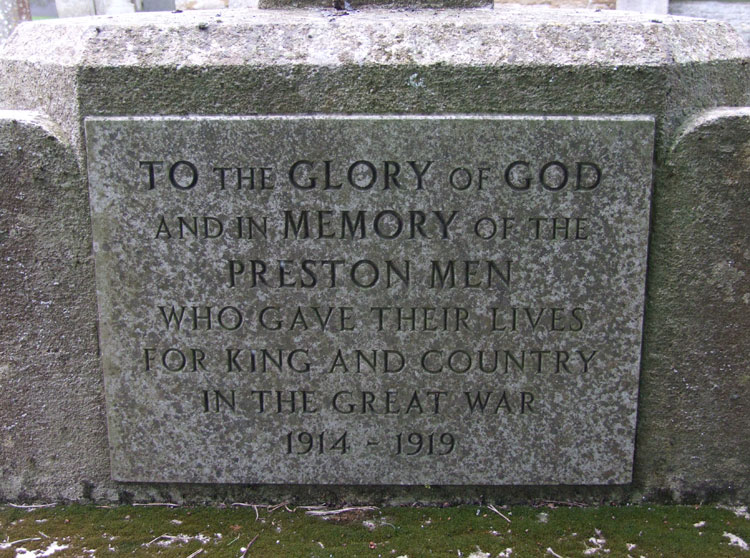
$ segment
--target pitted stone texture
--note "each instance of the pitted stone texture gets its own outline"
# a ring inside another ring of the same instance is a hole
[[[657,134],[671,134],[688,114],[708,106],[749,104],[750,68],[740,63],[747,55],[747,47],[728,24],[667,16],[658,18],[610,11],[502,8],[491,10],[362,10],[337,18],[335,10],[226,10],[216,13],[144,14],[48,21],[20,26],[0,57],[0,97],[7,108],[40,109],[60,124],[81,152],[83,115],[191,114],[412,113],[657,114]]]
[[[361,10],[338,18],[333,10],[285,11],[254,10],[85,18],[21,24],[0,51],[0,104],[5,108],[38,110],[57,124],[84,166],[83,121],[87,115],[200,114],[300,114],[317,113],[380,114],[501,113],[526,114],[653,114],[657,123],[653,223],[669,216],[676,186],[667,183],[664,162],[681,126],[694,115],[716,106],[750,106],[750,71],[746,47],[727,25],[684,18],[639,16],[614,12],[503,9],[481,10],[465,19],[463,12]],[[109,463],[103,453],[107,442],[100,418],[77,423],[79,439],[97,440],[64,462],[85,471],[67,478],[47,476],[43,483],[31,468],[22,470],[34,494],[3,489],[3,494],[52,499],[65,496],[120,501],[230,502],[234,501],[375,502],[518,502],[542,499],[603,502],[657,500],[667,495],[683,501],[736,499],[747,482],[738,474],[718,474],[714,483],[676,473],[672,463],[693,462],[693,471],[710,471],[712,454],[673,447],[667,452],[663,443],[677,412],[668,402],[684,388],[671,383],[669,363],[655,366],[665,346],[686,340],[681,336],[658,338],[658,343],[646,344],[640,401],[639,438],[632,486],[623,487],[373,487],[330,486],[326,487],[157,484],[126,484],[108,481]],[[671,309],[665,305],[648,307],[646,333],[660,330],[647,323],[664,324]],[[60,338],[60,357],[75,359],[80,347]],[[682,295],[678,281],[669,281],[659,293],[674,301],[671,288]],[[661,239],[652,247],[651,264],[666,256]],[[101,378],[87,374],[86,391],[101,389]],[[86,406],[86,417],[104,416],[103,406]],[[666,228],[660,238],[677,238],[682,232]],[[48,438],[47,454],[58,452],[54,438]],[[691,370],[703,370],[701,359],[687,364]],[[24,325],[35,336],[34,321]],[[665,284],[653,273],[652,284]]]
[[[70,147],[61,140],[58,127],[36,114],[13,111],[0,111],[0,300],[0,387],[4,402],[0,408],[0,499],[78,499],[85,495],[87,483],[97,485],[106,480],[107,450],[102,444],[105,434],[102,387],[97,348],[92,259],[90,255],[90,222],[86,207],[87,194]]]
[[[623,484],[631,481],[650,202],[653,120],[645,117],[328,117],[88,119],[87,140],[102,349],[113,475],[116,480],[147,482],[386,484]],[[266,189],[261,190],[259,168],[269,168]],[[264,226],[249,239],[250,217]],[[278,406],[277,397],[289,399],[294,392],[297,404]],[[238,189],[236,167],[244,167],[242,188]],[[309,392],[310,413],[305,411],[302,390]],[[488,408],[479,412],[477,398],[483,398]],[[344,327],[338,309],[348,308]],[[373,364],[360,364],[358,351]],[[338,261],[334,279],[329,262]]]
[[[747,49],[729,24],[668,15],[656,20],[651,16],[613,11],[521,9],[505,8],[496,10],[425,10],[403,11],[368,9],[335,18],[336,10],[223,10],[217,13],[186,12],[179,14],[121,14],[117,18],[95,17],[45,21],[20,26],[18,34],[5,53],[5,58],[50,63],[49,54],[57,53],[57,64],[91,66],[168,66],[193,67],[262,64],[332,66],[351,64],[389,65],[450,65],[603,64],[609,66],[676,64],[734,57]],[[73,46],[68,37],[78,34],[83,41]],[[716,34],[721,40],[696,40]],[[39,36],[49,39],[34,48]],[[304,41],[290,39],[304,36]]]
[[[670,152],[667,163],[668,177],[658,195],[663,212],[655,219],[649,265],[649,289],[642,384],[642,406],[638,456],[642,469],[660,471],[662,476],[649,480],[650,487],[668,486],[675,499],[700,500],[711,497],[713,491],[724,490],[743,502],[750,496],[750,437],[750,405],[746,393],[750,380],[750,245],[747,240],[750,212],[750,109],[725,108],[707,112],[688,123]]]

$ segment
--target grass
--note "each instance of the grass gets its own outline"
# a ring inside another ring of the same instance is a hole
[[[558,507],[551,505],[536,507],[504,507],[468,506],[439,508],[423,507],[403,507],[360,509],[319,517],[307,514],[312,510],[282,505],[271,507],[199,507],[127,506],[105,507],[74,505],[29,509],[0,505],[0,556],[16,558],[115,556],[210,557],[365,557],[370,558],[443,556],[472,558],[581,556],[634,557],[750,557],[750,552],[732,544],[726,533],[750,542],[750,519],[730,510],[707,506]]]

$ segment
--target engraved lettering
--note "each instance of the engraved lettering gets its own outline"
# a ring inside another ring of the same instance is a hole
[[[496,415],[501,413],[506,414],[525,414],[533,411],[531,404],[535,399],[534,395],[531,392],[523,391],[517,394],[504,390],[500,392],[494,391],[478,391],[472,392],[468,391],[464,392],[467,409],[472,414],[485,414],[485,412]]]
[[[346,185],[357,191],[366,192],[374,190],[405,189],[422,190],[425,186],[425,178],[434,161],[428,160],[424,162],[413,160],[405,161],[406,165],[398,161],[388,160],[377,162],[362,159],[350,162],[331,160],[317,161],[302,159],[296,161],[290,166],[288,174],[289,183],[295,188],[304,191],[316,189],[322,183],[322,190],[340,190],[344,184],[342,176],[346,176]],[[322,162],[323,180],[319,180]]]
[[[296,483],[403,484],[626,484],[631,481],[648,225],[654,122],[642,116],[338,115],[294,116],[86,118],[86,132],[102,346],[113,477],[122,482]],[[179,441],[190,455],[215,445],[209,470],[194,460],[171,461],[162,447],[148,442],[155,437]],[[583,408],[598,418],[584,429],[567,428]],[[587,457],[585,470],[566,466],[567,448]],[[538,468],[512,457],[517,454],[538,460]]]
[[[453,288],[475,288],[479,287],[490,289],[502,285],[506,287],[510,286],[512,260],[505,260],[501,262],[486,260],[481,262],[470,260],[457,261],[451,260],[442,262],[437,260],[432,260],[429,287],[434,289]],[[481,274],[479,279],[473,280],[477,273]],[[457,281],[456,267],[460,268]]]
[[[182,160],[175,163],[169,168],[169,180],[173,187],[179,190],[190,190],[197,184],[198,178],[198,171],[196,166],[191,162]]]
[[[163,166],[164,162],[162,161],[140,161],[138,165],[142,168],[144,167],[148,168],[148,184],[147,189],[151,190],[155,188],[155,167],[159,166],[159,167]]]
[[[225,407],[234,412],[236,407],[235,390],[231,390],[228,396],[219,390],[204,390],[202,393],[203,405],[203,409],[205,413],[212,411],[218,414]],[[215,403],[211,408],[210,404],[211,399]]]

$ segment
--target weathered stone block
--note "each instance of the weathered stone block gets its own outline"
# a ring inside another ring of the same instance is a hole
[[[113,477],[127,481],[377,484],[620,484],[631,481],[650,201],[653,119],[641,117],[585,118],[523,117],[328,117],[87,119],[88,161]]]
[[[643,399],[652,403],[640,407],[639,458],[644,469],[661,470],[664,477],[652,479],[651,485],[670,485],[678,498],[704,499],[719,491],[747,499],[750,465],[744,457],[749,454],[750,404],[743,393],[749,381],[750,344],[747,337],[750,330],[750,248],[747,237],[750,208],[748,189],[750,182],[750,110],[723,107],[703,113],[688,122],[671,147],[666,168],[667,177],[658,195],[664,211],[654,220],[649,271],[648,317],[644,340]]]
[[[58,126],[36,113],[0,110],[0,300],[0,381],[4,401],[0,408],[0,478],[0,499],[75,499],[81,497],[83,482],[99,483],[107,479],[108,450],[100,444],[105,431],[102,387],[96,335],[96,308],[92,281],[94,276],[86,187],[71,148],[65,141]]]
[[[694,132],[682,134],[688,122],[715,106],[740,107],[750,105],[750,75],[745,44],[726,23],[614,13],[518,10],[418,11],[403,12],[372,9],[337,17],[335,10],[236,11],[87,18],[20,25],[0,54],[0,97],[5,108],[38,111],[54,124],[57,141],[72,153],[79,168],[88,170],[83,126],[86,117],[304,115],[484,115],[551,116],[632,115],[655,123],[652,220],[633,482],[617,487],[580,486],[420,488],[317,487],[127,483],[109,480],[101,372],[94,348],[95,305],[91,264],[80,265],[75,291],[68,293],[81,313],[52,329],[58,360],[31,351],[24,343],[39,336],[39,319],[14,289],[9,290],[15,328],[3,331],[4,355],[33,355],[23,376],[45,378],[35,386],[54,401],[25,425],[22,409],[35,408],[31,391],[15,398],[21,403],[3,415],[8,424],[35,434],[36,446],[13,434],[14,454],[5,456],[3,498],[82,498],[196,501],[291,498],[360,501],[461,501],[486,499],[523,500],[544,497],[601,500],[635,500],[668,494],[676,498],[748,498],[747,472],[737,451],[738,438],[717,434],[732,429],[740,435],[747,412],[741,399],[731,399],[733,386],[744,382],[746,335],[739,312],[744,300],[743,253],[737,240],[745,214],[740,195],[747,159],[723,144],[740,139],[746,116],[715,118],[696,127],[724,140],[717,148]],[[55,243],[71,242],[90,258],[85,187],[65,191],[77,201],[45,207],[57,216]],[[728,225],[702,229],[690,220],[682,189],[707,207],[704,218],[731,215]],[[691,173],[690,158],[713,169],[729,187],[703,189]],[[41,426],[49,415],[52,424],[75,424],[77,444],[67,443],[66,433]],[[12,365],[0,384],[17,394],[19,376]],[[24,288],[46,292],[45,275],[31,275]],[[57,476],[39,455],[56,455],[65,472]],[[50,166],[36,157],[28,168],[45,177]],[[714,369],[734,379],[714,389]],[[14,171],[3,174],[3,192],[14,189]],[[726,402],[720,411],[709,411],[718,392]],[[627,481],[622,470],[613,476],[599,475],[598,480]],[[61,381],[47,380],[47,370],[59,370]],[[721,310],[714,316],[700,310],[710,304]],[[23,243],[3,249],[37,251]],[[710,272],[698,274],[703,257]],[[712,433],[710,443],[702,441],[700,432]],[[20,278],[11,274],[8,285],[19,285]],[[45,466],[21,469],[32,460]],[[63,329],[70,326],[80,334],[70,336]],[[51,257],[53,268],[64,264]],[[705,327],[690,326],[698,318]]]

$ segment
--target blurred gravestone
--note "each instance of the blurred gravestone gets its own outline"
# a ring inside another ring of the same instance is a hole
[[[175,4],[174,0],[143,0],[142,7],[142,11],[149,12],[167,11],[171,11],[175,9]]]
[[[677,0],[669,3],[669,14],[680,15],[726,21],[736,28],[745,41],[750,43],[750,2],[743,0],[726,1],[682,0]]]
[[[54,0],[29,0],[32,18],[40,19],[57,18],[57,8]]]
[[[60,18],[77,17],[92,15],[96,14],[95,4],[93,0],[55,0],[55,2],[57,13]]]
[[[643,13],[666,14],[668,10],[668,0],[617,0],[615,9],[629,11],[635,11]]]

